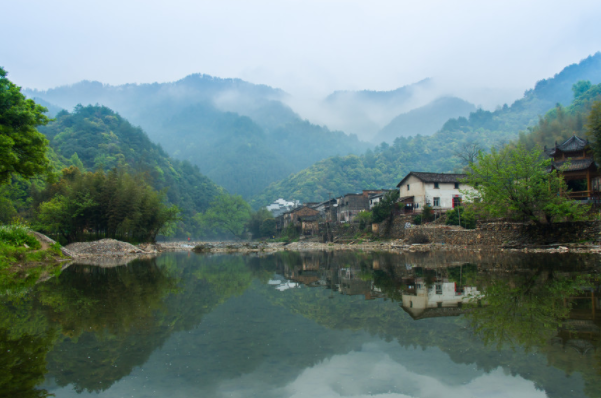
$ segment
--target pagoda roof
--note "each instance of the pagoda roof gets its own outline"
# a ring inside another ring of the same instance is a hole
[[[562,171],[562,172],[579,171],[585,170],[593,166],[597,168],[598,166],[594,160],[590,158],[586,159],[570,159],[562,161],[557,162],[553,161],[551,164],[551,170],[556,169]]]
[[[574,135],[568,139],[560,144],[555,143],[555,147],[549,149],[545,148],[545,153],[550,156],[554,156],[559,152],[576,152],[584,150],[590,144],[588,140]]]

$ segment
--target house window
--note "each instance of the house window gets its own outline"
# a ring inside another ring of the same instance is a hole
[[[454,186],[455,189],[459,189],[459,183],[455,183]]]
[[[433,206],[436,207],[440,207],[440,197],[434,197],[433,200]]]
[[[439,183],[437,182],[434,183],[434,188],[437,189],[439,189]]]
[[[410,184],[407,184],[407,191],[411,190],[410,189]]]
[[[436,285],[436,294],[438,295],[442,295],[442,285]]]

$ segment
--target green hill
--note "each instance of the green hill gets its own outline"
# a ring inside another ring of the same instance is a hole
[[[197,167],[186,161],[180,161],[170,158],[160,146],[152,143],[142,129],[132,126],[129,122],[107,107],[99,106],[79,106],[72,112],[60,111],[53,122],[39,129],[49,139],[51,148],[63,159],[63,163],[82,164],[88,171],[100,168],[107,170],[118,165],[125,165],[134,170],[146,173],[150,178],[153,187],[160,190],[165,189],[168,201],[180,207],[185,224],[188,219],[198,212],[206,210],[214,197],[221,192],[221,188],[201,173]]]
[[[360,156],[332,157],[319,162],[314,165],[270,186],[252,201],[255,206],[265,205],[280,197],[305,201],[326,200],[330,194],[335,196],[364,189],[395,186],[402,177],[411,171],[450,172],[460,170],[463,166],[458,158],[453,155],[460,150],[464,144],[476,142],[485,148],[505,143],[518,138],[519,132],[537,124],[540,116],[545,114],[558,103],[569,105],[574,97],[572,86],[579,81],[587,80],[595,84],[601,83],[601,53],[597,53],[576,64],[567,67],[553,77],[539,82],[520,99],[493,112],[485,111],[481,109],[471,113],[468,118],[463,117],[448,120],[440,131],[431,136],[399,137],[391,145],[384,143]]]

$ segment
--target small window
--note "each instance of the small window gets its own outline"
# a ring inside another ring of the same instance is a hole
[[[440,207],[440,197],[434,197],[433,200],[433,206],[436,207]]]
[[[455,183],[454,186],[455,189],[459,189],[459,183]]]
[[[407,191],[411,190],[410,189],[410,184],[407,184]]]
[[[437,182],[434,183],[434,188],[437,189],[439,189],[439,183]]]

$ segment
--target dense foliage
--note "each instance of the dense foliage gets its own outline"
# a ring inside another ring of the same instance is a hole
[[[385,220],[391,220],[393,215],[393,211],[399,198],[399,190],[393,190],[386,193],[380,202],[375,205],[371,210],[372,222],[379,223]]]
[[[61,179],[57,183],[48,185],[39,196],[37,226],[40,230],[61,238],[64,243],[90,239],[111,238],[129,241],[154,241],[159,233],[169,231],[170,224],[177,220],[179,209],[174,205],[164,205],[164,195],[152,188],[142,174],[131,174],[120,168],[114,168],[106,174],[102,169],[95,172],[83,172],[72,166],[63,171]]]
[[[365,189],[370,189],[395,186],[409,171],[448,172],[460,171],[463,165],[461,159],[454,155],[462,150],[465,144],[478,143],[485,150],[493,146],[501,146],[517,138],[520,131],[536,124],[539,118],[558,103],[569,104],[574,97],[573,85],[582,80],[589,80],[595,83],[601,82],[601,53],[597,53],[578,64],[569,66],[552,78],[540,81],[536,84],[535,88],[526,92],[523,98],[514,102],[510,107],[506,105],[493,112],[480,109],[470,114],[468,118],[450,119],[440,131],[429,137],[419,136],[404,138],[397,138],[392,145],[384,143],[360,156],[332,157],[319,162],[314,165],[270,186],[252,201],[255,206],[265,205],[280,197],[287,199],[297,199],[303,201],[315,201],[327,199],[330,192],[334,196]],[[585,85],[576,91],[575,105],[586,101],[595,94],[589,91]],[[541,145],[537,143],[530,146]]]
[[[157,191],[165,190],[167,202],[179,207],[182,214],[182,221],[178,224],[174,233],[178,236],[188,236],[193,230],[192,217],[197,213],[206,210],[211,202],[222,190],[209,179],[200,173],[199,169],[188,162],[173,160],[157,145],[152,143],[142,130],[133,126],[118,114],[108,108],[99,106],[77,106],[72,114],[62,110],[58,113],[55,120],[40,130],[49,138],[51,147],[61,156],[63,164],[76,166],[84,170],[109,170],[115,167],[127,167],[137,173],[144,174],[147,182]]]
[[[552,160],[543,158],[540,150],[528,151],[522,144],[515,147],[508,146],[500,150],[492,149],[490,154],[480,153],[477,158],[477,162],[471,164],[467,174],[466,182],[478,190],[465,193],[469,201],[476,201],[477,209],[488,216],[515,219],[540,223],[542,218],[550,223],[567,219],[576,220],[583,217],[588,208],[573,201],[567,196],[568,190],[567,185],[558,170],[548,171]]]
[[[203,213],[198,213],[194,218],[198,226],[200,235],[207,237],[215,237],[242,238],[246,230],[246,225],[251,216],[251,209],[249,204],[239,195],[231,195],[224,193],[215,198],[208,209]]]
[[[32,100],[26,98],[21,92],[21,88],[12,83],[7,77],[7,72],[0,66],[0,185],[7,183],[14,174],[28,179],[47,170],[49,162],[46,153],[48,143],[44,136],[37,131],[35,127],[47,124],[49,119],[44,113],[46,109]]]

